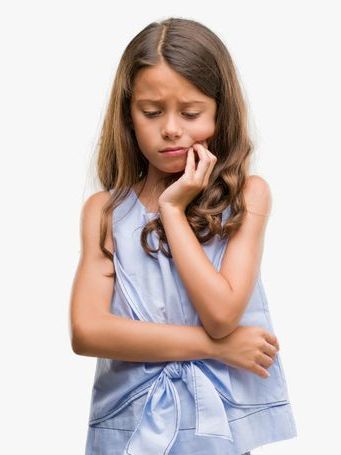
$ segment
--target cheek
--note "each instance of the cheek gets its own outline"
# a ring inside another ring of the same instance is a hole
[[[145,122],[136,122],[135,125],[135,134],[138,141],[142,144],[147,144],[149,143],[151,138],[155,136],[154,130],[153,129],[149,123]]]
[[[191,129],[191,134],[193,141],[197,141],[204,140],[209,137],[213,136],[215,128],[215,123],[213,119],[202,119],[202,120],[195,122],[195,126],[194,123]]]
[[[143,119],[138,122],[138,128],[137,128],[140,135],[142,135],[146,136],[151,133],[155,131],[156,127],[156,123],[146,120]]]

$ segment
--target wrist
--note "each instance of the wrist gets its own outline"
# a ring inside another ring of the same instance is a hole
[[[184,214],[184,209],[183,211],[180,207],[174,206],[168,203],[165,203],[159,202],[159,210],[160,214],[168,213],[177,214]]]
[[[201,329],[203,333],[203,358],[208,358],[216,360],[221,361],[222,357],[221,353],[222,347],[221,348],[222,343],[220,343],[220,340],[217,340],[209,336],[209,335],[203,327],[201,327]]]

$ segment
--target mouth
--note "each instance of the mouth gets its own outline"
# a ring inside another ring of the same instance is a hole
[[[181,149],[185,149],[187,147],[181,146],[176,146],[172,147],[167,147],[163,149],[160,150],[160,152],[172,151]]]
[[[174,148],[169,148],[161,150],[160,151],[163,155],[170,156],[176,156],[183,155],[187,153],[188,148],[178,147],[172,147]]]

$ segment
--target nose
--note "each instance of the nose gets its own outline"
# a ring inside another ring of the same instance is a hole
[[[162,134],[163,138],[166,138],[173,139],[181,136],[182,132],[181,126],[175,115],[169,115],[165,116],[165,121],[162,128]]]

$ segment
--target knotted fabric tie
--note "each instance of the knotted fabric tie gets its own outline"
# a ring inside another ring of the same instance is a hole
[[[216,389],[210,380],[196,364],[195,361],[185,361],[183,362],[168,362],[149,389],[141,417],[125,448],[125,454],[134,455],[156,454],[161,455],[168,455],[175,441],[179,430],[181,415],[181,406],[178,393],[172,379],[183,379],[195,401],[196,420],[195,435],[220,437],[233,441],[231,432],[223,403]]]

